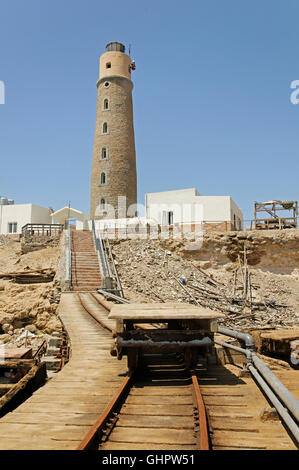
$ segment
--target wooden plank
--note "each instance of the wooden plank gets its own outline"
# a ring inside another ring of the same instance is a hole
[[[168,428],[160,428],[158,433],[156,429],[148,428],[144,428],[141,434],[139,428],[126,427],[120,428],[116,427],[113,432],[110,436],[109,440],[112,442],[129,442],[133,443],[168,444],[191,445],[195,443],[194,431],[185,429],[183,430],[176,430]]]
[[[9,413],[1,418],[1,424],[5,423],[24,424],[34,424],[47,423],[47,425],[51,424],[55,424],[83,426],[92,426],[97,419],[99,414],[89,413],[67,413],[63,412],[49,413],[34,413],[27,411],[29,412]]]
[[[176,416],[175,419],[171,416],[162,416],[126,415],[122,415],[118,421],[116,426],[123,427],[130,427],[139,428],[148,427],[157,428],[164,427],[176,429],[194,429],[194,422],[193,417],[180,416]]]
[[[130,392],[131,397],[132,396],[149,396],[147,397],[156,396],[160,396],[164,394],[166,394],[169,396],[190,396],[191,391],[189,386],[171,387],[172,386],[166,387],[154,386],[156,387],[149,388],[151,387],[143,388],[133,387]]]
[[[159,450],[168,450],[173,451],[182,450],[182,451],[186,450],[197,451],[198,447],[194,444],[190,445],[174,444],[175,445],[160,443],[161,444],[145,443],[139,444],[141,443],[119,442],[111,442],[109,441],[101,445],[100,450],[114,450],[118,451],[123,450],[152,450],[150,451]]]
[[[51,439],[42,438],[27,438],[24,436],[21,438],[17,438],[13,436],[11,438],[7,437],[1,437],[0,444],[0,450],[56,450],[75,450],[80,441],[67,441]]]
[[[133,395],[129,395],[126,401],[127,404],[133,404],[137,405],[148,404],[152,405],[159,404],[169,404],[169,406],[184,405],[193,405],[193,400],[191,394],[188,396],[175,396],[171,395],[171,396],[167,395],[153,396],[155,395],[148,396],[144,395],[140,396]]]
[[[121,414],[146,415],[150,415],[154,416],[158,414],[162,416],[193,416],[193,411],[191,407],[187,405],[177,405],[174,407],[165,406],[161,405],[147,405],[145,404],[141,405],[137,405],[129,404],[131,405],[124,404],[121,410]]]
[[[264,436],[250,432],[228,431],[219,430],[221,431],[214,431],[212,439],[214,445],[220,445],[228,447],[233,446],[241,449],[245,447],[255,448],[259,449],[280,450],[278,449],[285,450],[295,449],[295,446],[290,439],[273,436],[271,438],[268,436]]]
[[[223,314],[211,310],[203,307],[195,306],[189,304],[173,303],[161,303],[139,304],[121,304],[113,306],[108,316],[108,319],[148,320],[184,319],[209,319],[224,318]]]
[[[54,425],[54,424],[45,426],[39,423],[40,424],[22,424],[22,431],[23,435],[27,437],[35,438],[39,437],[41,438],[45,437],[49,439],[62,440],[78,440],[83,437],[84,437],[85,433],[89,430],[89,426],[63,425]],[[6,423],[5,428],[6,435],[3,435],[0,429],[0,442],[8,435],[14,436],[19,432],[20,428],[20,424],[10,423]]]

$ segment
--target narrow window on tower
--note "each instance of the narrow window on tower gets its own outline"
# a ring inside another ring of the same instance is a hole
[[[105,210],[106,204],[105,200],[103,197],[101,200],[100,206],[101,204],[101,209],[104,210]]]
[[[106,63],[106,68],[111,68],[111,62],[107,62],[109,63]]]
[[[102,172],[100,178],[100,184],[102,185],[106,184],[106,173],[104,172]]]
[[[103,134],[107,134],[108,132],[108,126],[107,122],[104,122],[103,125]]]
[[[109,108],[109,101],[108,99],[104,99],[103,105],[103,109],[106,110],[110,109]]]
[[[107,159],[108,155],[108,151],[107,147],[103,147],[102,150],[101,155],[101,159]]]

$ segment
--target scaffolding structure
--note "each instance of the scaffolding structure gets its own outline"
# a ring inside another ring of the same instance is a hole
[[[297,228],[298,210],[298,201],[289,201],[273,200],[275,201],[261,202],[255,202],[254,215],[255,229],[259,230],[266,229],[292,229]],[[259,212],[265,212],[272,217],[262,218],[257,218]],[[289,216],[284,216],[285,214],[278,215],[277,212],[280,211],[289,211]]]

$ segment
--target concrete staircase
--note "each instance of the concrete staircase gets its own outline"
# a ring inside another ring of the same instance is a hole
[[[71,235],[72,266],[72,291],[91,291],[101,287],[101,278],[98,260],[98,256],[94,246],[93,236],[91,231],[73,231]]]

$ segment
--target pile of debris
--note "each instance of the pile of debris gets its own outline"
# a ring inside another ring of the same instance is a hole
[[[146,302],[186,302],[202,306],[225,313],[226,318],[220,322],[224,325],[238,329],[275,327],[288,328],[298,325],[299,317],[298,311],[291,302],[286,302],[292,292],[288,292],[288,280],[284,279],[291,276],[281,276],[250,268],[247,263],[246,250],[239,256],[237,262],[226,267],[206,270],[202,268],[200,262],[184,259],[174,253],[164,249],[158,240],[127,240],[113,243],[113,251],[117,267],[124,291],[125,297],[133,301]]]

